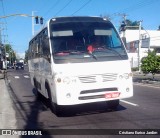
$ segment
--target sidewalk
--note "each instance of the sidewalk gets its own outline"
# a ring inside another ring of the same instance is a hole
[[[17,128],[16,123],[16,114],[12,104],[13,104],[8,91],[6,85],[6,83],[4,79],[0,79],[0,129],[15,129]]]

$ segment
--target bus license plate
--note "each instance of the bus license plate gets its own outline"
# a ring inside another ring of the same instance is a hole
[[[106,99],[112,98],[116,98],[119,97],[120,93],[121,92],[112,92],[110,93],[106,93],[105,96]]]

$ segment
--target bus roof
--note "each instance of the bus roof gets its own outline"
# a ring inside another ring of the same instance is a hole
[[[70,16],[68,17],[56,17],[51,19],[51,20],[49,21],[58,23],[65,22],[72,22],[83,21],[87,21],[85,22],[90,21],[97,22],[110,21],[106,18],[104,18],[97,16]]]

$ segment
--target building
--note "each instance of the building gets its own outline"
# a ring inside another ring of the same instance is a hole
[[[3,78],[4,78],[5,74],[4,76],[6,67],[5,56],[5,51],[3,46],[0,42],[0,79]]]
[[[5,58],[4,60],[5,54],[3,44],[0,43],[0,69],[2,70],[4,67],[4,62]]]
[[[160,30],[131,30],[127,30],[126,29],[125,34],[121,33],[122,38],[124,35],[126,38],[126,49],[127,49],[131,64],[131,67],[138,67],[138,55],[139,57],[140,55],[140,59],[148,55],[147,54],[148,50],[156,50],[159,55],[160,53]],[[139,49],[139,44],[140,46],[140,52]],[[137,54],[139,53],[139,55]]]

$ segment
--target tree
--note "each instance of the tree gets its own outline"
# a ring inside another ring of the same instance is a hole
[[[28,57],[29,51],[27,49],[25,52],[25,62],[28,62]]]
[[[159,24],[158,30],[160,30],[160,26]]]
[[[6,53],[10,53],[11,49],[12,51],[12,46],[10,44],[6,44],[5,47],[5,49]]]
[[[139,28],[139,21],[132,21],[128,19],[126,19],[126,28],[129,30],[138,30]],[[144,27],[140,28],[143,29],[143,28]],[[127,26],[128,26],[128,27],[127,28]],[[132,28],[132,26],[133,26],[133,27]]]
[[[9,44],[6,44],[5,47],[5,52],[9,54],[6,55],[8,55],[7,60],[10,61],[11,65],[16,59],[16,54],[12,48],[13,47]]]
[[[142,62],[141,69],[143,73],[147,74],[148,73],[152,73],[153,77],[154,80],[154,75],[159,72],[160,72],[160,56],[156,55],[156,52],[154,51],[148,51],[148,56],[141,59],[143,60],[140,62]]]

